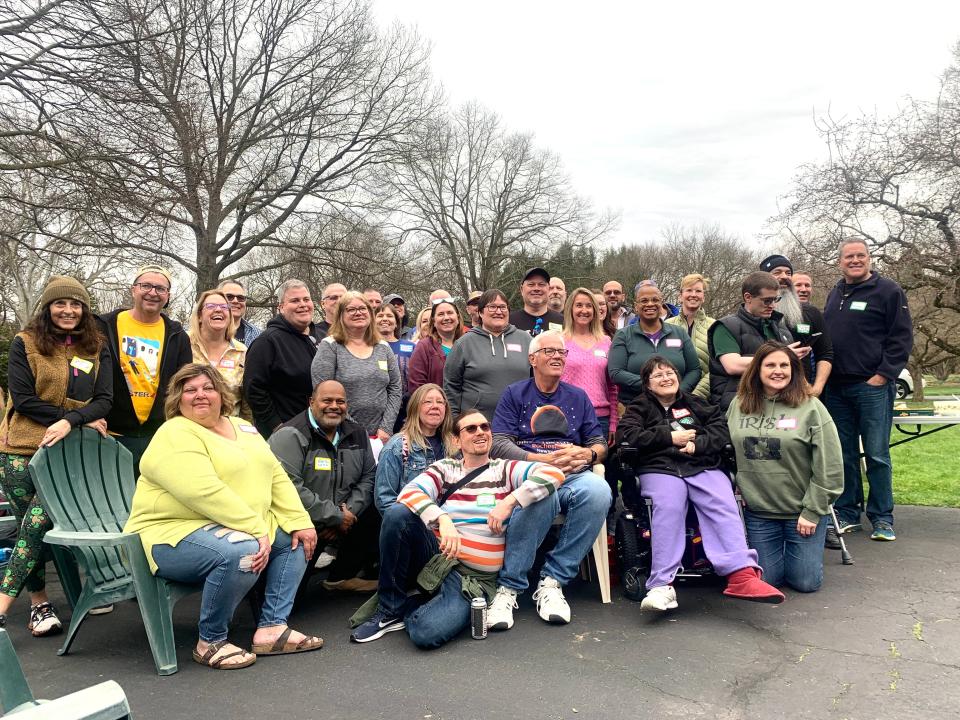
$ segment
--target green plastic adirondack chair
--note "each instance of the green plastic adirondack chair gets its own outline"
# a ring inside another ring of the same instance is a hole
[[[81,623],[92,608],[136,597],[158,674],[167,676],[178,671],[172,620],[172,608],[181,597],[201,590],[201,586],[178,583],[154,576],[151,572],[138,535],[121,531],[128,518],[135,487],[131,453],[112,438],[104,438],[91,428],[76,428],[55,446],[40,449],[32,458],[29,469],[40,498],[53,523],[53,528],[45,536],[45,542],[70,549],[86,576],[60,654],[68,652]]]
[[[32,718],[56,718],[60,720],[126,720],[131,718],[130,708],[122,688],[115,681],[107,681],[52,701],[36,700],[33,695],[6,630],[0,629],[0,712],[6,713],[5,717],[15,713],[24,720]]]

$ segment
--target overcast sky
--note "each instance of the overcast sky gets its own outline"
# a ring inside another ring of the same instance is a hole
[[[933,97],[960,35],[960,3],[955,0],[899,2],[795,2],[789,11],[782,2],[692,2],[492,0],[373,0],[377,18],[383,25],[395,21],[414,27],[433,47],[433,70],[453,105],[474,99],[501,115],[509,129],[534,133],[537,143],[559,154],[578,192],[598,205],[622,212],[622,223],[613,243],[654,239],[665,224],[711,222],[751,242],[761,233],[800,164],[822,158],[825,152],[814,128],[813,116],[829,111],[836,117],[895,109],[904,96]]]

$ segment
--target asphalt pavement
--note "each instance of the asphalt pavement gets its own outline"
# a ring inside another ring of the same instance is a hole
[[[579,581],[567,590],[574,617],[568,626],[548,626],[536,616],[528,594],[522,597],[514,629],[477,642],[466,634],[437,651],[419,651],[401,631],[364,646],[349,643],[348,617],[364,598],[333,596],[319,589],[291,617],[291,626],[326,638],[322,651],[300,655],[262,658],[249,669],[225,672],[207,669],[191,662],[199,597],[194,595],[178,605],[175,617],[180,672],[167,678],[156,676],[136,604],[125,601],[112,614],[86,619],[69,656],[56,656],[62,637],[33,639],[26,629],[27,601],[17,601],[7,626],[35,695],[50,699],[111,678],[122,684],[137,720],[193,718],[347,718],[414,720],[529,718],[811,718],[957,718],[960,705],[960,509],[898,507],[895,543],[871,542],[865,532],[849,536],[854,566],[841,566],[839,552],[827,550],[824,588],[809,596],[789,591],[787,602],[775,607],[723,598],[716,583],[685,584],[678,588],[679,610],[650,618],[615,587],[613,604],[601,605],[597,585]],[[248,643],[254,629],[249,611],[241,606],[231,640]],[[68,615],[58,585],[50,593]]]

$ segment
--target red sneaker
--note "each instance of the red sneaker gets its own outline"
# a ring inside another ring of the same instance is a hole
[[[730,574],[727,578],[727,586],[723,593],[728,596],[751,601],[773,604],[780,604],[785,600],[785,596],[777,589],[761,579],[760,572],[754,567],[745,567]]]

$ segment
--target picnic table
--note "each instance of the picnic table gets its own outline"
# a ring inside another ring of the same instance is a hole
[[[946,429],[960,424],[960,414],[940,415],[924,415],[898,416],[895,410],[893,420],[893,426],[906,437],[890,443],[891,448]]]

